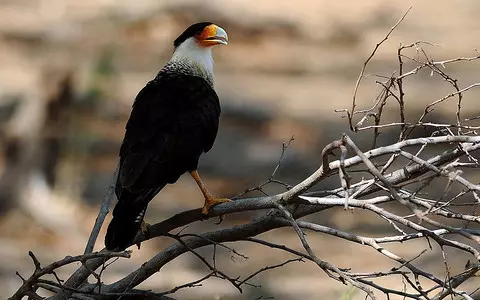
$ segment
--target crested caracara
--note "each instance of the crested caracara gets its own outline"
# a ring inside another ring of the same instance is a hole
[[[230,200],[218,199],[213,197],[202,182],[197,170],[198,161],[201,155],[211,149],[217,134],[221,110],[218,97],[214,89],[212,47],[216,45],[227,45],[228,35],[220,26],[207,22],[190,25],[174,42],[174,51],[170,60],[159,72],[136,96],[130,117],[126,125],[126,133],[120,149],[120,159],[115,191],[118,201],[113,211],[113,218],[109,225],[105,239],[106,248],[110,250],[122,250],[131,245],[138,231],[142,227],[144,215],[148,204],[165,185],[175,183],[181,175],[188,171],[199,187],[205,199],[202,215],[206,216],[214,205]]]

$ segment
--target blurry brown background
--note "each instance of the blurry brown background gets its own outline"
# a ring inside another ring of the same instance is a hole
[[[412,11],[374,58],[368,72],[390,76],[396,69],[396,47],[423,39],[439,45],[428,50],[436,60],[476,55],[475,48],[480,46],[480,2],[476,0],[396,1],[369,0],[361,1],[254,1],[218,0],[214,1],[100,0],[2,0],[0,4],[0,171],[0,297],[9,296],[21,284],[14,271],[29,277],[33,267],[26,253],[31,249],[43,264],[82,253],[100,202],[110,181],[132,102],[136,94],[170,57],[173,39],[192,23],[207,20],[222,26],[229,33],[230,45],[214,49],[216,88],[222,102],[223,114],[220,131],[213,150],[202,158],[200,169],[214,195],[233,196],[269,177],[280,155],[281,143],[295,134],[295,140],[287,153],[278,177],[293,185],[318,167],[321,147],[348,129],[346,120],[333,110],[349,107],[355,82],[364,60],[389,29],[412,4]],[[363,299],[361,294],[329,279],[313,265],[301,263],[260,275],[256,281],[262,288],[248,290],[241,296],[225,282],[211,280],[202,287],[178,293],[181,299],[253,299],[261,295],[284,299]],[[310,240],[320,258],[359,271],[386,270],[392,265],[372,251],[329,237],[311,235]],[[147,213],[147,221],[160,220],[183,210],[200,207],[203,201],[193,181],[187,176],[162,191]],[[406,81],[407,119],[416,120],[425,105],[450,92],[448,86],[424,73]],[[195,257],[186,255],[169,265],[146,283],[145,287],[161,291],[203,276],[202,266]],[[339,210],[317,217],[322,224],[370,235],[379,235],[390,230],[385,224],[361,212],[350,213]],[[244,276],[265,264],[275,264],[285,259],[285,254],[240,243],[235,248],[251,258],[231,261],[228,254],[220,258],[229,272]],[[143,244],[142,251],[134,251],[132,260],[116,263],[104,275],[107,283],[132,270],[171,241],[165,238]],[[464,87],[480,79],[479,62],[448,66]],[[360,88],[359,101],[360,107],[369,107],[379,90],[371,76]],[[420,239],[407,245],[391,245],[400,254],[410,259],[427,245]],[[286,229],[264,236],[301,249],[292,230]],[[464,111],[478,116],[478,91],[472,90],[464,99]],[[433,251],[419,262],[442,274],[443,266]],[[453,106],[442,105],[429,120],[448,121]],[[250,214],[227,217],[227,225],[248,220]],[[201,231],[213,227],[213,220],[198,224]],[[393,141],[397,136],[381,135],[381,144]],[[103,232],[97,244],[97,250],[103,246]],[[354,140],[362,140],[367,135],[353,135]],[[66,280],[67,268],[59,275]]]

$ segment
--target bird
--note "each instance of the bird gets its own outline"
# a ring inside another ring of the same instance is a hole
[[[225,30],[219,26],[210,22],[201,22],[190,26],[173,41],[174,50],[171,58],[155,77],[142,88],[135,98],[130,116],[125,127],[125,135],[119,151],[119,162],[115,187],[115,193],[118,200],[113,210],[113,217],[108,227],[105,239],[106,250],[123,250],[132,245],[139,230],[145,231],[144,217],[148,204],[166,185],[174,183],[187,171],[197,184],[205,200],[201,213],[204,218],[208,216],[210,209],[217,204],[232,201],[226,198],[215,198],[208,190],[201,178],[197,169],[200,156],[212,148],[218,131],[221,109],[219,99],[214,87],[212,48],[217,45],[228,45],[228,36]]]

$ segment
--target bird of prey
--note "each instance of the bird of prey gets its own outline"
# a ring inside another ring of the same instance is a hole
[[[221,110],[218,97],[214,89],[212,47],[216,45],[227,45],[228,37],[224,29],[210,22],[203,22],[189,26],[174,42],[174,51],[170,60],[159,72],[138,94],[134,102],[130,117],[126,125],[126,133],[120,149],[120,159],[115,191],[118,201],[113,211],[113,219],[109,225],[105,239],[105,245],[108,250],[123,250],[132,244],[137,233],[142,227],[144,215],[148,204],[165,185],[175,183],[183,173],[189,172],[202,192],[205,200],[201,215],[206,216],[214,205],[231,200],[223,198],[214,198],[203,183],[197,170],[198,161],[201,155],[211,149],[217,134]]]

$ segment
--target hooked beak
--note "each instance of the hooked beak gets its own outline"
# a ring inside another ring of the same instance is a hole
[[[225,30],[222,28],[216,25],[212,24],[213,25],[210,25],[205,28],[200,36],[200,43],[204,46],[212,46],[220,44],[225,45],[229,44],[228,43],[228,36]]]

